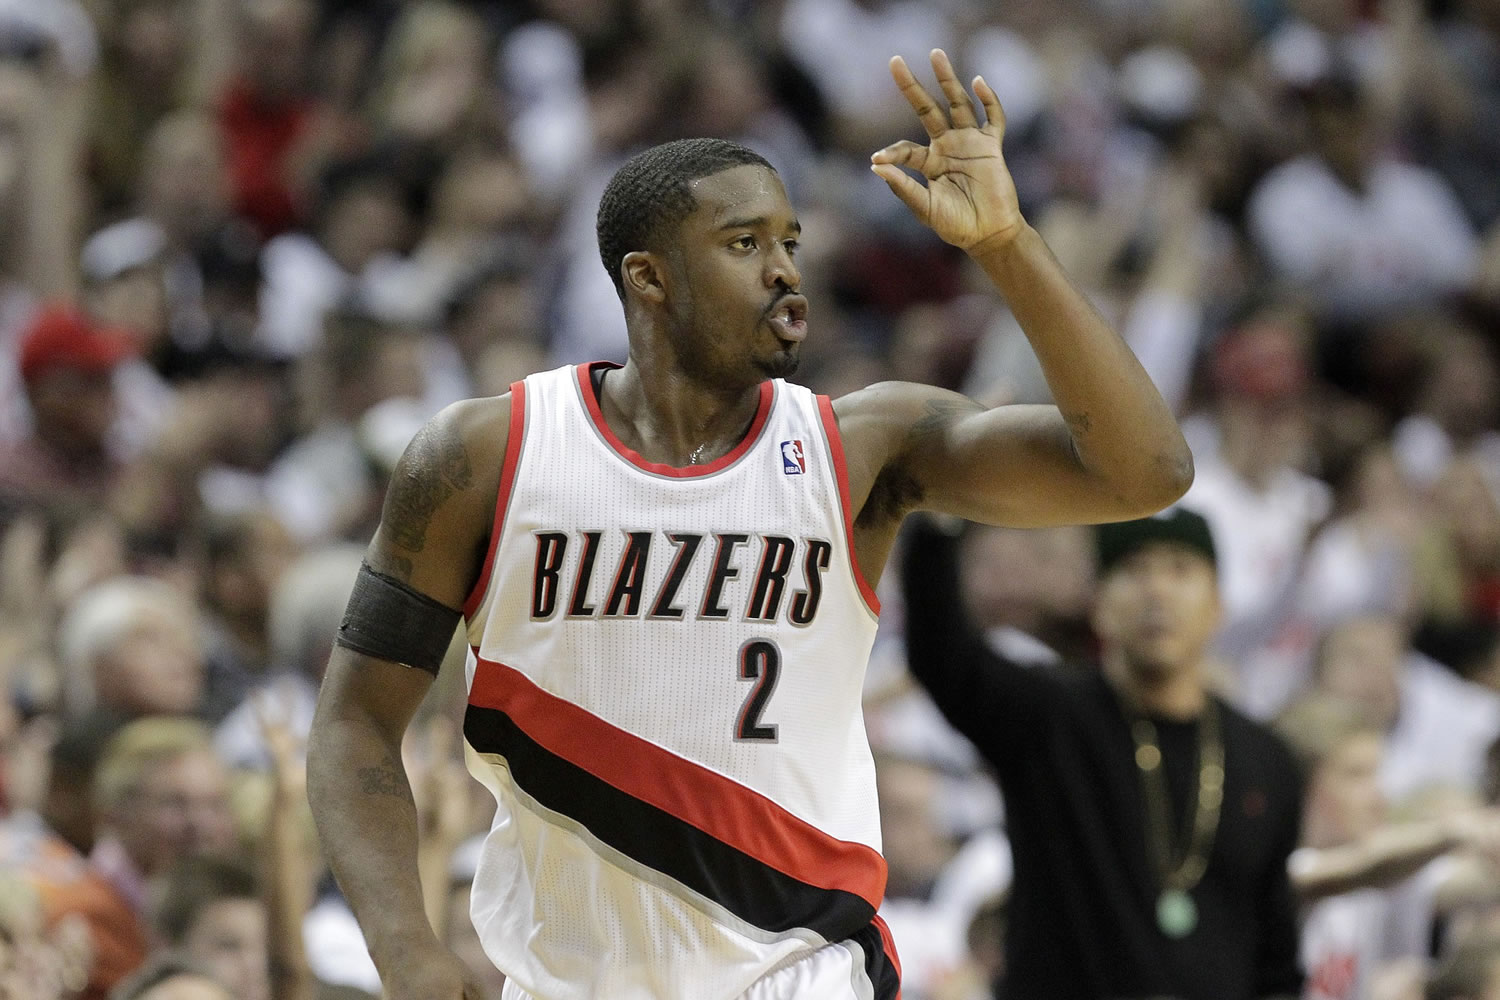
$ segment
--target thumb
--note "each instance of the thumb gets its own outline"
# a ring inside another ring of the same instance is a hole
[[[893,192],[925,225],[928,221],[928,209],[929,205],[927,189],[898,167],[890,164],[877,163],[872,165],[871,170],[889,185]]]

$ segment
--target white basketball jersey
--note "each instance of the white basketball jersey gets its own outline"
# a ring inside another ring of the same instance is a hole
[[[759,407],[743,442],[713,464],[680,469],[648,462],[618,440],[602,416],[587,365],[530,376],[513,387],[510,433],[488,559],[465,610],[471,648],[466,736],[469,766],[499,804],[473,887],[473,917],[488,955],[519,987],[539,1000],[730,1000],[763,976],[827,944],[868,932],[884,890],[873,764],[862,723],[861,688],[879,607],[853,560],[850,504],[842,448],[829,400],[778,380],[762,384]]]

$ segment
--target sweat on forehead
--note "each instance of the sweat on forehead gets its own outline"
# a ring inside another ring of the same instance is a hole
[[[675,225],[688,216],[697,206],[691,190],[691,182],[738,166],[753,165],[775,170],[763,156],[744,146],[721,139],[698,138],[672,141],[646,150],[627,161],[612,177],[603,194],[597,217],[597,231],[601,260],[623,300],[621,262],[626,254],[646,248],[651,239],[665,227]]]

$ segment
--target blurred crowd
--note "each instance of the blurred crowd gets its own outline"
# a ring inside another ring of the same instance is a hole
[[[1304,846],[1319,850],[1439,823],[1452,850],[1349,911],[1307,923],[1308,998],[1348,998],[1354,961],[1371,1000],[1500,996],[1500,838],[1483,806],[1500,800],[1500,8],[1498,0],[36,0],[0,0],[0,774],[0,998],[196,997],[253,1000],[378,996],[379,984],[353,919],[322,863],[306,810],[300,762],[321,671],[394,462],[418,426],[449,401],[500,392],[533,370],[626,354],[624,318],[594,242],[594,214],[604,182],[632,151],[669,138],[712,134],[748,143],[777,165],[804,225],[801,268],[814,324],[797,380],[833,396],[886,377],[948,385],[990,402],[1045,402],[1047,389],[1020,329],[975,268],[917,224],[866,166],[872,150],[920,133],[885,64],[944,46],[962,74],[983,73],[1007,107],[1006,152],[1027,216],[1140,357],[1188,431],[1198,471],[1184,504],[1208,517],[1219,549],[1224,626],[1216,646],[1217,688],[1248,715],[1277,723],[1309,767]],[[866,688],[891,883],[885,911],[904,959],[907,1000],[982,1000],[999,980],[1009,871],[1003,804],[973,754],[903,675],[901,594],[887,573],[884,622]],[[978,529],[966,535],[961,575],[971,613],[1009,658],[1039,663],[1087,657],[1094,570],[1087,531]],[[424,821],[422,866],[430,918],[500,995],[467,918],[466,899],[488,795],[464,774],[456,725],[464,701],[460,646],[415,727],[407,761]]]

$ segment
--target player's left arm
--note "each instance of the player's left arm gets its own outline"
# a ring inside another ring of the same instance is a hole
[[[874,154],[873,169],[926,225],[948,242],[965,250],[984,270],[1007,301],[1039,359],[1057,406],[1010,406],[988,409],[956,393],[909,383],[883,383],[841,398],[835,406],[849,445],[851,481],[865,521],[892,522],[911,509],[935,510],[985,522],[1021,526],[1110,521],[1145,516],[1170,504],[1186,491],[1193,477],[1192,456],[1171,411],[1128,346],[1074,286],[1038,234],[1022,217],[1013,182],[1001,154],[1004,117],[997,96],[979,76],[972,83],[988,120],[980,126],[971,100],[942,51],[934,50],[931,62],[948,105],[945,113],[899,57],[891,60],[891,72],[931,138],[927,146],[903,140]],[[925,185],[901,170],[904,166],[922,173]]]

